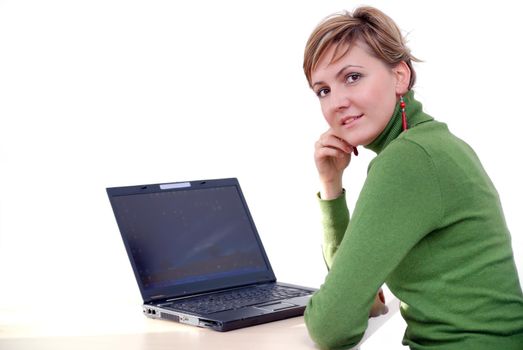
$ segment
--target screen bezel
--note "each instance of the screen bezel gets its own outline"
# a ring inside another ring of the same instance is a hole
[[[276,282],[276,278],[269,261],[245,199],[237,178],[228,178],[224,179],[217,179],[177,182],[172,186],[165,186],[165,183],[157,184],[117,187],[112,187],[106,189],[130,262],[143,299],[145,303],[164,299],[175,298],[223,289],[258,283]],[[211,280],[194,282],[166,287],[161,287],[145,288],[142,282],[133,256],[130,247],[126,232],[113,203],[113,198],[121,196],[126,196],[140,194],[160,193],[210,188],[227,187],[235,186],[238,193],[244,209],[251,226],[255,239],[266,266],[266,271],[255,272],[229,277],[224,277]]]

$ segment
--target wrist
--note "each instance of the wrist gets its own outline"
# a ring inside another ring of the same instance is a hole
[[[343,189],[341,180],[333,182],[323,182],[321,183],[320,194],[322,200],[330,200],[338,198],[343,192]]]

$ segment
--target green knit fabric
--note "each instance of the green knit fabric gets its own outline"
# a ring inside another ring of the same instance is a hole
[[[312,339],[323,349],[343,349],[352,347],[360,341],[367,326],[369,311],[379,288],[384,282],[402,302],[401,313],[407,324],[403,342],[412,349],[479,350],[488,349],[523,350],[523,297],[513,256],[510,236],[497,192],[473,150],[464,142],[449,132],[447,126],[424,113],[421,105],[410,92],[405,96],[409,130],[402,133],[399,105],[382,134],[367,147],[378,154],[369,165],[367,177],[351,218],[347,207],[344,192],[339,198],[327,201],[319,200],[323,215],[324,235],[323,253],[329,272],[319,291],[312,297],[305,311],[305,321]]]

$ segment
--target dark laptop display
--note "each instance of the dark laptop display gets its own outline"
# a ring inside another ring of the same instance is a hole
[[[245,286],[255,286],[258,292],[276,284],[276,279],[264,250],[237,180],[233,179],[214,180],[109,188],[107,190],[144,302],[144,311],[148,316],[166,318],[201,326],[207,326],[219,330],[227,330],[302,314],[308,297],[314,290],[300,287],[300,293],[291,294],[291,303],[279,292],[271,291],[272,295],[280,295],[280,301],[273,303],[274,307],[260,307],[253,301],[237,304],[232,311],[221,305],[216,308],[206,306],[203,310],[221,310],[213,315],[205,315],[205,323],[191,318],[198,310],[186,303],[193,297],[201,303],[202,295],[217,293],[224,298],[224,290],[243,290]],[[243,315],[239,311],[244,304],[248,304]],[[233,320],[226,314],[235,316],[240,320]],[[176,305],[180,305],[180,312],[176,312]],[[263,299],[260,306],[268,305]]]

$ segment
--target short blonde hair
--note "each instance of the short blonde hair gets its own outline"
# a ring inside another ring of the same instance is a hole
[[[332,15],[324,19],[314,30],[307,41],[304,55],[303,70],[311,87],[311,74],[324,54],[332,45],[336,46],[331,62],[335,62],[346,54],[354,42],[359,41],[367,45],[370,50],[370,54],[392,67],[403,61],[408,65],[411,73],[408,89],[412,88],[416,79],[416,74],[412,65],[412,61],[420,61],[411,54],[399,29],[392,19],[378,9],[366,6],[357,8],[352,14],[346,11]],[[340,52],[344,45],[346,50]]]

